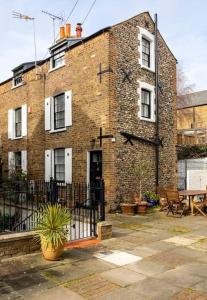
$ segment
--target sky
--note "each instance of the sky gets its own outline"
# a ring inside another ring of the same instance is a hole
[[[149,11],[152,16],[157,12],[159,23],[159,29],[165,40],[185,72],[189,84],[195,84],[195,91],[207,89],[207,24],[206,20],[207,0],[101,0],[97,0],[93,9],[84,24],[84,30],[83,35],[87,36],[104,27],[112,25],[129,18],[144,11]],[[12,18],[12,10],[35,17],[37,52],[37,59],[43,59],[47,53],[49,46],[53,43],[52,24],[52,20],[47,16],[41,12],[42,9],[53,14],[67,18],[70,12],[77,0],[12,0],[8,1],[4,0],[0,0],[0,34],[1,38],[0,47],[0,82],[12,76],[11,70],[22,63],[34,60],[34,46],[32,22],[18,19]],[[69,21],[72,25],[73,33],[77,22],[82,22],[94,0],[79,0],[79,1]],[[60,22],[56,22],[56,31],[59,32]]]

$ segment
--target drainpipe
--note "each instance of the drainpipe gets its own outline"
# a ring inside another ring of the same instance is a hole
[[[158,18],[156,13],[155,15],[155,86],[156,96],[155,94],[156,100],[156,138],[157,142],[156,149],[156,185],[158,188],[159,184],[159,148],[160,146],[158,142],[160,140],[159,131],[159,68],[158,49]]]

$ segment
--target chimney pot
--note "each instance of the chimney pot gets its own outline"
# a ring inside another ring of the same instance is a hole
[[[65,37],[68,38],[71,36],[71,24],[67,23],[69,24],[66,24],[65,33]]]
[[[60,28],[60,39],[64,39],[65,37],[65,28],[66,27],[62,26]]]
[[[82,33],[83,29],[82,28],[82,24],[81,23],[77,23],[76,28],[76,36],[77,38],[81,38],[82,37]]]

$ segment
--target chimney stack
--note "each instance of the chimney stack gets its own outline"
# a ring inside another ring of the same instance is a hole
[[[67,23],[69,24],[66,24],[65,33],[65,37],[67,38],[71,37],[71,24]]]
[[[82,28],[82,24],[81,23],[77,23],[76,28],[76,36],[77,38],[81,38],[82,37],[82,33],[83,29]]]
[[[62,26],[60,28],[60,39],[64,39],[65,37],[65,28],[66,27]]]

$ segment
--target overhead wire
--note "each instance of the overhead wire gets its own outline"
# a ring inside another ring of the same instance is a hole
[[[72,15],[77,5],[80,0],[76,0],[76,1],[70,12],[68,16],[64,21],[64,24],[66,24]],[[44,60],[46,57],[49,51],[49,49],[47,49],[47,51],[42,60]],[[59,34],[59,32],[56,37],[57,40]]]
[[[87,13],[81,24],[83,25],[87,19],[93,8],[96,3],[97,0],[94,0]]]
[[[93,9],[97,1],[98,0],[94,0],[90,7],[89,8],[89,9],[81,24],[83,25],[86,21]],[[80,0],[76,0],[76,1],[68,16],[66,20],[64,20],[64,24],[66,24],[70,18],[74,11],[77,5]],[[47,55],[49,50],[48,49],[42,60],[44,60],[45,59]],[[58,36],[57,34],[56,38],[56,40]]]

